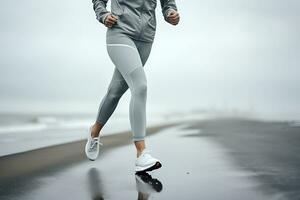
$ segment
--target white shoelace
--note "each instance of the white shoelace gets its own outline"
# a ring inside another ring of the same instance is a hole
[[[95,137],[97,138],[93,138],[91,142],[91,144],[89,150],[91,151],[95,151],[97,146],[97,143],[99,143],[100,145],[104,145],[103,144],[99,142],[99,138]]]

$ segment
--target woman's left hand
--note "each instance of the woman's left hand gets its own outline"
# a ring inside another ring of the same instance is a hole
[[[173,25],[177,25],[179,23],[180,17],[178,12],[174,10],[173,10],[171,11],[170,11],[167,17],[167,22],[168,22]]]

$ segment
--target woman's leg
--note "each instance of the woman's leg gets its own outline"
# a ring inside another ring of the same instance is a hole
[[[144,66],[146,62],[147,61],[151,51],[152,45],[152,43],[139,41],[135,40],[134,41],[137,48],[138,49],[142,64]],[[146,140],[138,140],[140,141],[135,141],[134,143],[137,150],[137,158],[141,153],[146,147],[145,142],[145,141]]]
[[[101,102],[99,106],[97,114],[96,121],[93,126],[92,133],[92,137],[98,137],[100,133],[101,130],[111,116],[114,111],[116,108],[119,101],[123,94],[127,91],[128,87],[128,86],[125,80],[122,76],[121,74],[115,66],[114,72],[106,93]]]
[[[139,52],[133,40],[126,36],[120,36],[116,35],[107,38],[107,50],[110,57],[112,61],[121,74],[125,80],[130,89],[131,93],[131,97],[129,109],[129,115],[133,136],[132,138],[134,142],[144,140],[146,133],[146,109],[147,87],[147,82],[145,73],[143,67],[142,60],[140,56]]]
[[[125,80],[121,74],[116,67],[115,67],[113,75],[110,83],[108,87],[107,91],[100,104],[98,110],[95,123],[94,123],[92,131],[92,137],[98,137],[102,128],[103,128],[106,123],[116,108],[119,101],[123,94],[127,91],[128,87],[128,86]],[[143,66],[145,66],[147,60],[149,56],[151,51],[152,43],[146,42],[136,41],[135,39],[135,44],[139,52],[141,60]],[[145,148],[145,144],[140,143],[145,141],[140,141],[142,142],[136,142],[137,149],[141,149]]]

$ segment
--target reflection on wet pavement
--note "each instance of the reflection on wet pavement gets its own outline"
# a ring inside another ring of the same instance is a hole
[[[148,200],[151,195],[151,193],[157,192],[161,192],[163,188],[162,184],[157,178],[153,178],[149,173],[145,172],[141,173],[136,173],[135,176],[136,185],[136,189],[138,193],[137,198],[138,196],[138,200]],[[104,185],[102,182],[100,172],[97,168],[93,167],[88,170],[87,176],[89,181],[89,187],[91,198],[93,200],[104,200]]]
[[[93,167],[88,170],[88,174],[89,186],[91,197],[92,200],[103,200],[103,187],[104,187],[102,183],[100,173],[98,169],[94,167]]]
[[[138,200],[148,200],[152,192],[161,192],[163,188],[163,186],[161,182],[156,178],[154,178],[148,173],[145,172],[141,173],[136,173],[136,188],[138,192]]]
[[[163,187],[162,183],[156,178],[154,178],[148,173],[145,172],[141,173],[135,173],[136,188],[138,195],[138,200],[148,200],[151,195],[151,193],[157,192],[161,192]],[[91,197],[92,200],[104,200],[104,185],[102,182],[100,172],[97,168],[93,167],[88,170],[87,176],[88,175],[89,184],[89,188]]]

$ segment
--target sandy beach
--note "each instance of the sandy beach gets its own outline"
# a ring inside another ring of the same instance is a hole
[[[103,136],[101,154],[96,161],[90,161],[85,157],[83,149],[85,140],[30,151],[6,156],[0,157],[0,199],[7,199],[136,199],[208,199],[219,200],[223,199],[266,200],[271,199],[280,200],[289,199],[294,200],[299,199],[299,166],[300,160],[296,152],[299,152],[300,126],[292,126],[287,122],[268,122],[252,119],[221,118],[214,119],[186,121],[182,123],[169,124],[153,127],[147,129],[147,144],[153,154],[161,159],[163,165],[161,169],[149,173],[150,179],[155,182],[157,187],[143,182],[141,177],[134,175],[135,151],[130,139],[130,132],[122,132],[112,135]]]

